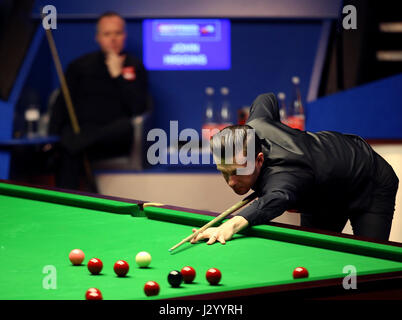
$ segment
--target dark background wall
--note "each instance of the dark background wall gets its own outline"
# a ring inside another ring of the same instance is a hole
[[[374,45],[375,39],[373,30],[380,19],[381,6],[370,0],[324,1],[313,0],[259,1],[222,0],[218,1],[207,0],[196,2],[179,0],[121,1],[51,1],[39,0],[34,2],[33,20],[39,23],[39,13],[43,5],[54,4],[58,12],[58,27],[53,33],[64,70],[73,59],[98,48],[94,40],[95,21],[99,14],[107,10],[114,10],[121,13],[127,20],[128,36],[127,46],[129,51],[142,59],[142,18],[228,18],[231,22],[231,69],[224,71],[149,71],[149,81],[151,93],[154,98],[155,118],[154,126],[167,130],[170,120],[179,120],[179,129],[190,128],[201,129],[205,99],[204,91],[206,86],[212,86],[218,89],[223,86],[229,87],[232,114],[244,106],[249,106],[257,95],[264,92],[285,92],[289,101],[292,92],[291,77],[296,75],[301,78],[301,91],[304,99],[310,94],[313,74],[321,39],[325,38],[324,25],[330,24],[331,36],[328,46],[319,95],[323,97],[378,79],[372,70],[386,70],[380,65],[373,66]],[[12,111],[16,121],[30,102],[38,103],[44,113],[49,95],[59,84],[46,40],[44,35],[31,65],[25,68],[24,85],[20,88],[16,105],[9,101],[11,111],[4,107],[0,111],[4,117]],[[358,30],[336,29],[342,19],[341,8],[348,3],[356,6],[358,15]],[[320,107],[307,114],[307,129],[315,129],[334,116],[327,114],[324,108]],[[348,112],[361,116],[360,105],[364,106],[364,96],[348,108]],[[398,101],[388,101],[389,114],[394,114],[398,107]],[[342,117],[328,129],[343,131],[343,122]],[[399,132],[381,132],[380,136],[398,136]],[[349,101],[340,101],[341,105],[349,106]],[[373,127],[373,136],[378,135]],[[358,126],[353,131],[359,132]]]
[[[150,92],[154,98],[155,126],[167,130],[170,120],[178,120],[180,128],[190,127],[200,129],[202,122],[205,99],[205,86],[214,86],[217,92],[223,85],[229,88],[232,114],[236,114],[237,109],[250,105],[257,95],[266,92],[285,92],[289,99],[292,91],[291,77],[297,75],[301,80],[301,90],[303,97],[307,96],[314,63],[324,20],[333,19],[337,17],[341,0],[287,0],[283,1],[237,0],[203,1],[165,0],[109,1],[105,0],[71,1],[23,0],[33,4],[32,19],[40,26],[40,14],[43,6],[51,4],[56,7],[58,16],[57,29],[53,33],[64,70],[72,60],[88,52],[99,49],[94,40],[96,18],[105,11],[114,10],[126,17],[128,33],[127,49],[142,59],[142,19],[147,18],[228,18],[231,22],[231,69],[224,71],[149,71]],[[49,94],[59,83],[44,35],[39,50],[35,55],[32,65],[27,68],[28,72],[23,88],[19,89],[19,99],[15,106],[14,131],[28,103],[36,103],[40,105],[42,112],[46,111]]]
[[[257,95],[266,92],[275,92],[284,91],[289,97],[292,90],[291,77],[295,75],[300,76],[302,94],[306,97],[320,33],[321,23],[313,20],[288,23],[277,20],[260,20],[256,21],[242,20],[231,20],[231,69],[222,71],[149,71],[149,82],[151,94],[154,98],[156,127],[164,129],[169,128],[169,120],[179,120],[179,128],[193,128],[197,129],[201,128],[205,98],[205,86],[213,86],[217,91],[223,86],[227,86],[230,91],[230,100],[233,113],[243,106],[249,106]],[[53,32],[55,40],[64,69],[73,59],[98,48],[94,40],[95,21],[90,20],[83,21],[59,22],[57,30]],[[56,88],[59,84],[54,68],[48,68],[51,58],[44,47],[35,62],[35,66],[32,71],[42,70],[40,90],[43,94],[49,87]],[[142,59],[142,20],[129,19],[127,25],[128,38],[127,49]],[[50,72],[49,76],[44,78],[43,73]],[[38,87],[38,81],[31,82]]]

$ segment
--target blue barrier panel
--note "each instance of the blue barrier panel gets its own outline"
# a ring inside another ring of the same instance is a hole
[[[311,131],[331,130],[346,133],[350,133],[359,135],[367,139],[402,139],[402,101],[401,97],[402,87],[402,74],[378,81],[319,99],[307,105],[307,113],[306,130]]]

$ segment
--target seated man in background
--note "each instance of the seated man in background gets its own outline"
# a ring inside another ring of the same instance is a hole
[[[103,14],[98,18],[96,40],[100,47],[99,51],[87,54],[72,62],[66,70],[66,80],[80,128],[80,134],[74,133],[62,93],[61,91],[50,114],[49,134],[61,136],[60,151],[57,161],[56,186],[61,188],[74,189],[79,188],[80,178],[83,166],[83,157],[84,151],[91,160],[115,156],[129,153],[132,143],[133,130],[131,122],[131,118],[144,112],[146,108],[147,98],[147,77],[145,69],[140,61],[124,51],[126,37],[125,22],[121,16],[113,12],[108,12]]]

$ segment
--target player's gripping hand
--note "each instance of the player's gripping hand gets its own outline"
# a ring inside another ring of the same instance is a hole
[[[200,233],[194,238],[191,241],[193,244],[201,240],[208,239],[207,244],[212,244],[216,242],[217,241],[223,244],[225,244],[227,240],[231,239],[233,235],[232,230],[223,229],[220,227],[214,227],[206,229],[205,231]],[[198,230],[193,228],[192,232],[194,233]]]
[[[200,240],[208,239],[207,244],[209,245],[214,243],[217,241],[224,244],[233,237],[233,235],[248,225],[248,221],[244,218],[240,216],[236,216],[222,224],[222,226],[209,228],[204,231],[200,233],[189,242],[193,243],[193,244]],[[193,229],[192,232],[195,233],[198,229]]]

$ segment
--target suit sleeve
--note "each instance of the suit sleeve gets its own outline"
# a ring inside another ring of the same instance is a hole
[[[271,121],[280,122],[279,108],[277,100],[273,93],[265,93],[267,94],[262,94],[257,97],[254,101],[251,107],[249,116],[248,121],[258,118],[267,118],[271,120]]]
[[[261,193],[261,196],[238,214],[239,216],[243,216],[248,222],[249,226],[265,224],[279,216],[285,211],[296,207],[299,200],[309,189],[313,181],[313,176],[307,172],[297,171],[299,172],[280,172],[269,176],[266,184]]]

